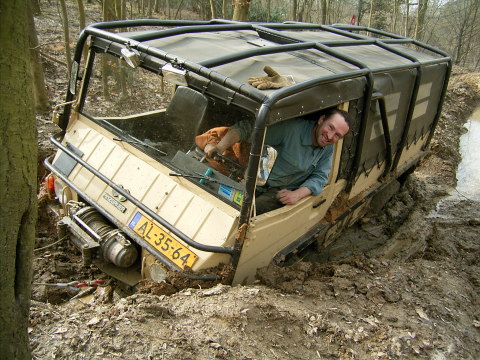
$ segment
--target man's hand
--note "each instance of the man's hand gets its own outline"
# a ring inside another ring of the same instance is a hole
[[[203,150],[208,157],[212,159],[215,154],[215,153],[219,152],[217,145],[218,144],[207,144]]]
[[[263,69],[268,76],[252,77],[248,78],[248,83],[253,86],[261,90],[266,89],[277,88],[281,88],[295,83],[289,78],[281,75],[269,66],[265,66]]]
[[[307,196],[311,195],[311,191],[307,188],[306,187],[302,187],[295,190],[291,190],[283,189],[279,191],[278,191],[276,196],[278,201],[285,205],[292,205],[296,203],[303,198]]]

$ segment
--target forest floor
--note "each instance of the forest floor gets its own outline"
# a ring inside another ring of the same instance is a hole
[[[43,283],[63,283],[75,280],[89,280],[103,276],[94,269],[82,267],[81,258],[66,241],[57,242],[52,225],[41,206],[34,263],[34,274],[29,333],[34,359],[341,359],[478,359],[480,352],[480,204],[472,199],[448,196],[455,190],[457,167],[460,161],[459,138],[465,131],[464,124],[480,100],[480,76],[455,69],[451,79],[442,114],[429,154],[379,215],[363,219],[344,234],[345,239],[361,239],[360,243],[370,243],[370,247],[358,248],[354,242],[330,250],[320,263],[314,254],[287,268],[268,267],[259,271],[258,282],[250,286],[217,285],[211,288],[176,288],[170,296],[143,292],[122,298],[112,285],[98,288],[86,297],[78,297],[78,291],[34,284]],[[51,103],[62,103],[67,85],[66,68],[57,62],[63,60],[63,45],[60,20],[52,6],[35,19],[42,51],[50,56],[44,63]],[[39,162],[54,151],[47,138],[58,130],[49,120],[48,112],[37,116],[39,143]],[[40,177],[44,174],[40,165]]]

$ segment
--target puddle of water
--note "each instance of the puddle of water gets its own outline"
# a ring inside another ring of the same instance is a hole
[[[452,202],[457,203],[462,200],[472,200],[480,202],[480,107],[478,107],[464,126],[467,128],[468,132],[462,135],[460,139],[460,151],[462,159],[457,170],[457,188],[451,192],[449,197],[441,200],[437,205],[436,209],[429,214],[429,217],[449,218],[449,213],[448,209]]]
[[[460,196],[464,196],[472,200],[480,201],[480,107],[478,107],[472,115],[471,119],[464,125],[468,130],[468,132],[460,137],[460,149],[462,160],[457,171],[457,184],[456,191]]]

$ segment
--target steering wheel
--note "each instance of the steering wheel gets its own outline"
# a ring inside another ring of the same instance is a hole
[[[243,179],[246,168],[235,161],[218,153],[215,153],[212,159],[228,173],[227,176],[237,181]],[[191,151],[194,157],[201,162],[203,162],[206,160],[207,156],[203,150],[196,145]]]

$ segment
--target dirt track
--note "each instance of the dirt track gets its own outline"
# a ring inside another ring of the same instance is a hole
[[[66,301],[76,294],[34,285],[30,325],[30,336],[34,359],[200,359],[220,358],[231,359],[408,359],[415,358],[438,359],[476,359],[480,353],[480,269],[479,265],[480,204],[466,199],[445,201],[437,212],[433,212],[439,199],[446,196],[455,184],[455,171],[459,162],[458,139],[464,131],[463,124],[480,99],[480,74],[462,74],[457,68],[450,84],[442,118],[432,144],[431,153],[379,216],[364,219],[345,234],[345,239],[362,239],[366,246],[358,249],[352,242],[343,247],[333,247],[319,257],[311,256],[288,268],[268,268],[260,270],[258,285],[233,287],[222,285],[207,289],[197,288],[184,289],[169,295],[138,294],[122,299],[108,287],[100,288],[89,297]],[[52,247],[37,250],[34,268],[34,283],[62,282],[99,276],[93,269],[84,269],[66,241]],[[63,69],[47,61],[46,65],[48,86],[54,101],[61,102],[66,84],[63,80]],[[38,117],[40,155],[44,156],[51,151],[47,139],[56,129],[46,121],[48,113]],[[38,232],[37,249],[56,241],[43,217]],[[37,26],[51,30],[52,23],[47,19],[37,19]],[[345,250],[358,253],[344,259],[338,258]],[[54,35],[44,34],[44,42]],[[320,258],[326,262],[308,262]]]

